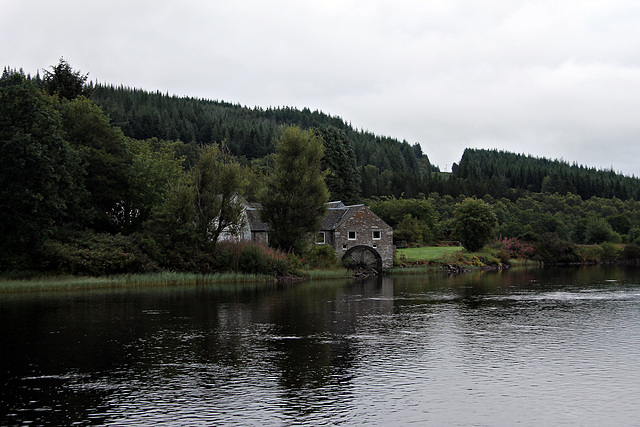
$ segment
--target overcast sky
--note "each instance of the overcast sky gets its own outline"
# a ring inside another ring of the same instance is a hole
[[[61,56],[94,81],[261,107],[282,106],[306,107],[341,117],[355,127],[413,143],[419,142],[432,163],[447,171],[460,159],[465,147],[493,148],[551,158],[640,176],[640,2],[636,0],[467,0],[456,1],[242,0],[217,1],[55,0],[0,0],[0,59],[8,66],[32,73],[55,64]]]

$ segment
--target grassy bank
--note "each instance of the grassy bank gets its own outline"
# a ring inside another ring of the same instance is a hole
[[[307,279],[313,280],[334,279],[344,278],[348,278],[353,276],[353,272],[345,268],[335,268],[331,269],[313,269],[302,272],[301,276]]]
[[[440,271],[461,271],[469,269],[492,268],[502,268],[506,262],[499,250],[489,249],[486,248],[479,252],[469,252],[461,247],[419,247],[415,248],[411,248],[397,249],[396,254],[395,267],[388,272],[391,274],[415,274]]]
[[[99,277],[73,276],[42,276],[20,279],[0,277],[0,293],[21,292],[64,291],[103,289],[112,288],[127,288],[174,286],[187,286],[202,285],[260,283],[273,283],[278,280],[275,276],[235,273],[195,274],[191,273],[166,272],[159,273],[118,275]],[[330,269],[313,269],[300,272],[290,278],[308,280],[317,280],[347,278],[352,276],[352,272],[347,269],[341,267]]]
[[[227,273],[201,274],[170,272],[116,275],[98,277],[80,276],[44,276],[24,278],[0,277],[0,293],[20,292],[65,291],[117,288],[135,288],[144,287],[209,285],[223,284],[227,285],[253,283],[273,283],[277,281],[276,277],[269,275],[261,275],[241,273]],[[502,266],[503,261],[498,251],[489,249],[480,252],[470,253],[460,247],[419,247],[413,248],[398,249],[396,253],[396,267],[386,272],[390,274],[420,274],[432,272],[452,271],[452,269],[475,269],[493,266]],[[341,267],[323,268],[307,268],[303,267],[290,277],[285,277],[285,281],[310,280],[327,280],[353,277],[353,271]]]
[[[64,291],[113,288],[161,286],[184,286],[218,284],[236,284],[255,282],[275,282],[275,278],[271,276],[234,273],[198,274],[170,272],[160,272],[162,273],[120,275],[99,277],[61,276],[45,276],[26,279],[0,279],[0,293],[17,292]]]
[[[465,250],[458,246],[456,247],[446,246],[444,247],[422,247],[397,249],[396,253],[397,257],[400,262],[429,261],[436,261],[448,259]]]

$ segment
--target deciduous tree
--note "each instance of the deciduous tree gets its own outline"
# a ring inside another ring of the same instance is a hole
[[[241,191],[244,184],[244,178],[241,166],[229,155],[223,152],[218,145],[212,145],[204,148],[195,167],[184,174],[178,185],[173,188],[165,203],[154,209],[150,220],[145,223],[144,229],[149,238],[149,246],[153,249],[154,257],[162,264],[176,268],[197,269],[197,259],[203,252],[212,253],[222,232],[238,230],[243,224],[243,206],[241,200],[236,197]]]
[[[89,193],[89,198],[85,210],[93,213],[86,215],[85,225],[90,226],[99,231],[116,232],[120,231],[122,224],[118,224],[117,218],[122,208],[122,202],[127,200],[130,188],[131,159],[127,150],[125,138],[120,129],[111,125],[108,118],[98,106],[88,99],[81,96],[70,101],[62,99],[58,107],[61,113],[64,138],[80,153],[81,159],[87,171],[83,184]]]
[[[53,100],[20,74],[4,74],[0,82],[0,259],[4,261],[21,253],[28,254],[53,232],[57,224],[66,219],[73,209],[78,196],[82,194],[83,189],[78,186],[75,178],[81,173],[77,153],[63,137],[60,115],[54,106]]]
[[[194,204],[192,221],[195,225],[199,235],[215,245],[221,233],[225,230],[235,231],[242,226],[242,220],[243,206],[241,201],[238,197],[244,184],[241,166],[227,153],[223,152],[218,145],[211,145],[204,149],[194,169],[189,172],[188,181],[190,188],[193,193],[192,198]]]
[[[467,198],[458,205],[453,213],[454,217],[452,221],[453,228],[452,233],[454,237],[459,240],[466,249],[473,252],[479,250],[490,240],[497,225],[497,218],[490,205],[483,201],[473,198]]]

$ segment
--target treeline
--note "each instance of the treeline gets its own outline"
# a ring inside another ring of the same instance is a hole
[[[531,248],[527,253],[517,254],[523,257],[531,257],[549,262],[581,262],[586,260],[576,248],[580,245],[626,244],[636,248],[635,254],[640,257],[640,216],[640,201],[629,199],[591,197],[586,199],[574,194],[561,195],[526,191],[515,201],[505,198],[495,198],[487,194],[480,200],[490,206],[498,221],[492,237],[498,240],[509,240],[510,244]],[[365,202],[382,218],[394,227],[394,239],[397,245],[431,245],[451,241],[455,236],[453,232],[454,211],[467,197],[463,195],[456,197],[431,193],[426,199],[398,199],[391,197],[369,199]]]
[[[380,136],[364,130],[357,130],[340,118],[306,108],[301,110],[289,107],[275,108],[250,108],[226,102],[175,96],[118,86],[99,84],[90,84],[89,88],[92,100],[102,107],[114,124],[121,128],[125,135],[138,139],[157,138],[167,140],[177,140],[205,145],[224,142],[234,156],[250,159],[260,158],[274,152],[273,141],[277,138],[283,125],[297,125],[303,129],[329,127],[334,127],[345,133],[353,148],[358,166],[371,165],[381,171],[389,171],[393,174],[407,173],[418,176],[433,169],[427,156],[423,154],[419,144],[411,145],[407,142]]]
[[[232,154],[248,161],[265,157],[274,151],[273,141],[279,136],[282,125],[296,125],[304,129],[333,127],[343,133],[354,154],[361,185],[357,196],[364,198],[387,196],[411,198],[420,197],[435,192],[454,196],[465,195],[518,198],[526,191],[579,195],[586,199],[594,196],[603,198],[640,199],[640,180],[618,174],[611,170],[605,171],[565,162],[496,150],[466,149],[459,163],[453,165],[451,174],[440,173],[429,161],[419,145],[355,129],[339,117],[308,109],[282,108],[251,108],[225,102],[183,97],[113,85],[89,84],[91,99],[103,108],[114,124],[121,128],[125,135],[137,139],[157,138],[163,140],[177,140],[202,146],[224,141]]]
[[[587,199],[591,197],[629,199],[640,200],[640,180],[634,177],[628,177],[611,170],[599,170],[559,160],[553,160],[495,150],[477,149],[466,149],[459,164],[454,164],[452,170],[456,177],[467,182],[476,182],[476,187],[473,192],[477,195],[490,194],[494,197],[506,197],[512,190],[566,194],[575,194]]]

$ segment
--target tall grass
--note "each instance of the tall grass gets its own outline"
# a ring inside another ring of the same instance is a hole
[[[98,277],[76,277],[72,276],[46,277],[18,280],[0,280],[0,293],[19,292],[86,290],[110,288],[127,288],[170,286],[187,286],[217,284],[268,283],[276,281],[273,276],[251,274],[231,273],[200,274],[172,272],[162,272],[160,273],[138,274]]]
[[[401,275],[422,274],[436,272],[443,272],[448,271],[446,266],[444,264],[436,265],[432,265],[424,264],[424,265],[409,267],[403,267],[401,268],[397,267],[387,270],[387,274],[394,275]]]
[[[302,272],[303,276],[311,280],[331,279],[344,278],[348,278],[353,276],[353,272],[345,268],[335,268],[331,269],[315,269],[309,270]]]

